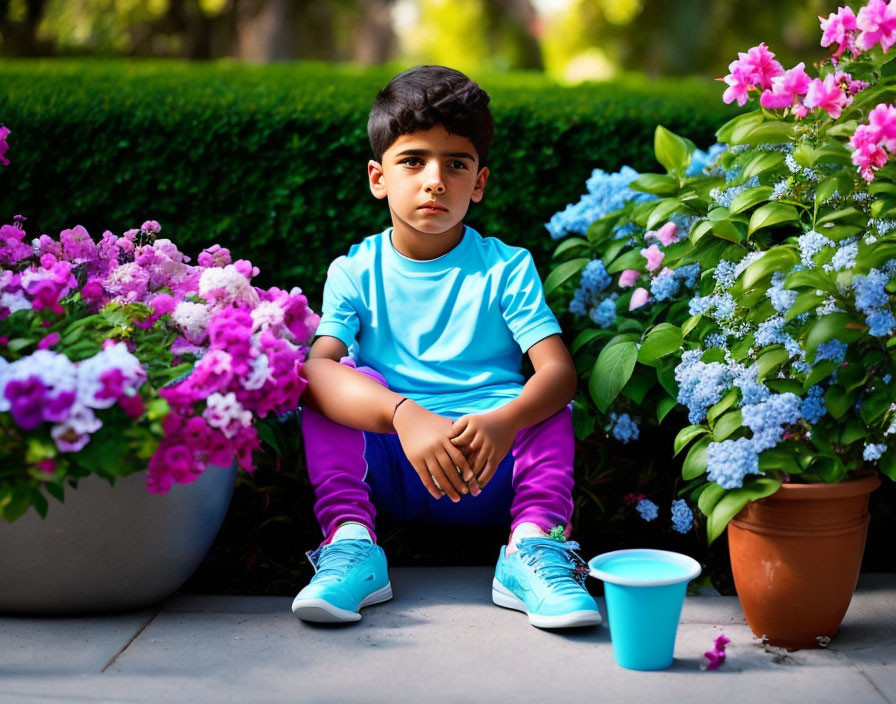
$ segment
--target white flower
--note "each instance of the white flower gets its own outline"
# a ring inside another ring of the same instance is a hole
[[[77,403],[71,407],[69,416],[65,422],[53,425],[51,429],[51,435],[56,443],[59,450],[63,452],[76,452],[80,450],[89,442],[91,434],[99,430],[102,426],[102,422],[96,417],[91,409]]]
[[[122,393],[133,396],[147,377],[138,359],[128,351],[126,344],[119,342],[106,348],[92,357],[78,363],[78,388],[77,395],[78,403],[91,408],[108,408],[116,403],[118,397],[98,398],[103,389],[101,378],[104,374],[114,369],[119,370],[123,377]]]
[[[233,392],[229,392],[225,395],[216,392],[209,395],[206,409],[202,414],[210,426],[220,429],[226,438],[231,438],[239,431],[240,427],[250,427],[252,420],[252,413],[244,409]]]
[[[256,390],[262,387],[268,380],[272,378],[269,371],[269,360],[266,354],[260,354],[253,360],[249,374],[242,380],[242,386],[248,390]]]
[[[172,318],[182,330],[189,341],[199,343],[205,338],[207,329],[211,316],[209,309],[206,305],[183,300],[177,306],[172,314]]]
[[[242,300],[254,304],[258,304],[258,296],[248,279],[244,276],[231,264],[221,268],[209,268],[204,270],[200,277],[199,286],[200,295],[207,298],[213,292],[228,302]]]

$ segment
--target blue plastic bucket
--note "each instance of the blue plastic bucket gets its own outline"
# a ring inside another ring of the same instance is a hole
[[[590,574],[604,582],[606,603],[613,651],[617,664],[624,668],[636,670],[657,670],[666,668],[673,663],[675,638],[688,582],[700,574],[701,566],[690,557],[674,552],[649,549],[629,549],[602,554],[589,561]]]

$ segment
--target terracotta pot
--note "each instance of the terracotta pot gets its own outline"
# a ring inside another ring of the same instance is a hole
[[[848,608],[857,582],[865,544],[869,519],[867,508],[870,493],[880,485],[879,477],[871,476],[860,479],[832,484],[785,484],[773,496],[748,504],[728,525],[729,548],[735,585],[748,624],[755,635],[766,636],[771,644],[793,650],[819,647],[818,638],[834,636]]]

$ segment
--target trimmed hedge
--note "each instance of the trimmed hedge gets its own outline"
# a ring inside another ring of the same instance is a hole
[[[307,63],[261,66],[150,61],[45,60],[4,62],[0,67],[0,121],[10,128],[10,166],[0,169],[0,212],[5,223],[16,213],[27,215],[29,236],[82,224],[97,238],[107,227],[118,234],[151,218],[163,224],[162,233],[192,255],[216,241],[260,267],[262,285],[301,286],[317,310],[328,263],[354,243],[390,224],[386,207],[369,194],[365,170],[370,154],[365,121],[374,95],[398,70],[387,67],[368,69]],[[533,73],[475,77],[491,95],[496,128],[486,200],[468,214],[468,222],[482,232],[531,249],[544,276],[553,244],[543,226],[554,212],[577,200],[592,169],[617,170],[622,164],[653,171],[652,134],[658,122],[704,147],[713,142],[713,131],[736,111],[720,102],[721,88],[706,80],[651,82],[638,78],[572,88],[557,86]]]

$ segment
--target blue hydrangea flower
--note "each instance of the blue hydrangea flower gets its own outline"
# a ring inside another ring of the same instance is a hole
[[[704,347],[708,348],[713,347],[724,349],[728,349],[726,335],[722,333],[711,333],[704,338],[703,343]]]
[[[709,174],[713,172],[713,169],[719,157],[726,150],[726,145],[717,143],[709,147],[707,151],[696,149],[691,156],[691,160],[686,173],[687,178],[694,177],[703,174]]]
[[[578,315],[583,315],[595,304],[597,296],[612,283],[612,278],[608,273],[601,259],[594,259],[587,264],[582,272],[580,284],[574,295],[569,307],[570,311]]]
[[[815,363],[827,360],[839,363],[843,362],[848,349],[848,345],[839,341],[835,338],[818,346],[816,352]]]
[[[786,322],[783,316],[776,315],[760,323],[755,334],[755,344],[759,347],[763,347],[775,344],[784,344],[788,336],[783,332],[783,328]]]
[[[590,311],[589,316],[599,327],[606,328],[614,324],[617,318],[616,307],[616,303],[617,293],[603,300],[594,308]]]
[[[710,191],[710,198],[719,206],[729,208],[736,197],[745,191],[759,185],[759,181],[758,177],[754,176],[744,183],[740,185],[723,189],[719,188],[715,188]]]
[[[869,333],[874,336],[881,337],[889,335],[892,331],[894,326],[896,326],[896,320],[890,310],[872,310],[866,317],[866,322],[869,326]]]
[[[726,390],[731,386],[732,380],[731,374],[725,365],[718,362],[714,362],[707,364],[699,360],[699,353],[698,360],[691,361],[682,354],[682,360],[675,370],[675,379],[679,386],[678,402],[688,407],[690,422],[694,424],[701,422],[705,416],[707,409],[719,401]]]
[[[773,447],[781,440],[784,432],[784,426],[797,423],[801,417],[802,402],[800,398],[792,393],[784,393],[770,395],[766,400],[756,404],[745,405],[741,408],[743,425],[753,431],[752,446],[757,453]]]
[[[805,399],[803,400],[800,415],[813,425],[819,421],[827,412],[824,396],[824,391],[819,385],[813,385],[808,391]]]
[[[695,296],[689,303],[689,311],[690,315],[698,315],[703,314],[710,310],[713,304],[713,296]]]
[[[785,275],[781,272],[775,272],[772,278],[772,286],[767,290],[766,295],[771,301],[774,308],[778,313],[785,314],[789,311],[798,296],[798,292],[794,290],[788,290],[784,288]]]
[[[882,378],[884,384],[889,384],[892,377],[892,375],[888,373]]]
[[[827,246],[834,246],[834,242],[818,232],[811,230],[797,239],[801,254],[801,260],[802,264],[810,268],[815,266],[814,257]]]
[[[747,438],[740,438],[736,440],[726,440],[720,443],[712,442],[707,446],[707,461],[708,479],[718,484],[725,489],[731,489],[740,488],[743,484],[744,478],[749,474],[760,474],[758,454],[754,448],[751,440]]]
[[[733,297],[728,293],[716,294],[711,297],[714,311],[711,316],[718,321],[726,320],[732,317],[736,307],[736,303]]]
[[[866,461],[877,461],[887,449],[887,444],[870,444],[866,443],[863,450],[863,459]]]
[[[674,273],[670,274],[666,274],[655,277],[651,282],[650,287],[651,294],[655,297],[657,301],[661,301],[673,298],[679,292],[680,284]]]
[[[886,306],[888,302],[888,295],[885,289],[889,276],[876,269],[871,269],[867,276],[861,274],[854,276],[851,285],[855,292],[856,307],[866,314],[872,309]]]
[[[736,279],[736,264],[722,259],[717,265],[713,273],[714,278],[723,290],[726,290],[732,286]]]
[[[855,266],[855,261],[858,254],[858,243],[850,241],[843,241],[840,246],[829,263],[824,265],[825,271],[838,271]]]
[[[587,191],[577,203],[568,205],[564,210],[553,215],[550,221],[546,226],[553,239],[559,239],[571,233],[586,234],[590,225],[609,213],[621,208],[629,201],[639,202],[656,199],[656,196],[631,190],[628,185],[641,174],[626,165],[617,172],[609,173],[596,168],[586,183]]]
[[[642,499],[636,504],[636,509],[643,520],[649,522],[657,518],[658,514],[658,506],[653,502],[648,499]]]
[[[768,399],[771,393],[767,386],[758,381],[758,365],[754,364],[749,367],[739,366],[734,371],[733,385],[740,389],[741,393],[741,398],[740,405],[751,405],[760,403]]]
[[[690,530],[693,524],[694,520],[693,514],[690,508],[683,499],[674,500],[671,507],[672,511],[672,521],[673,529],[678,532],[684,534]]]
[[[639,428],[635,421],[626,413],[617,415],[615,412],[610,414],[610,419],[611,423],[608,427],[613,437],[624,444],[628,444],[631,440],[637,440],[639,436]]]
[[[675,276],[682,282],[685,287],[693,289],[697,284],[700,274],[700,266],[697,262],[682,266],[675,270]]]

